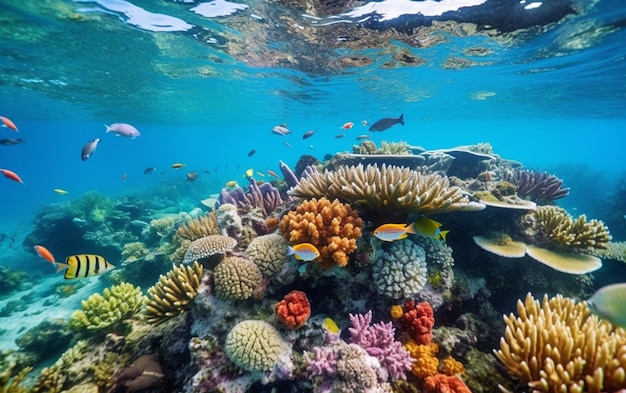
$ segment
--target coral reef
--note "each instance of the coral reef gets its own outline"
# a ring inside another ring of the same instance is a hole
[[[145,310],[145,317],[148,322],[152,324],[159,324],[187,310],[191,301],[195,298],[198,290],[203,272],[203,266],[196,261],[192,266],[181,265],[173,267],[165,276],[161,275],[158,282],[152,287],[148,289]]]
[[[4,294],[9,293],[20,288],[28,277],[28,273],[23,271],[16,271],[12,269],[7,266],[0,266],[0,295]]]
[[[130,392],[143,390],[156,387],[164,376],[162,369],[155,357],[155,355],[142,355],[131,364],[122,370],[122,372],[117,376],[114,388],[119,386],[123,386]]]
[[[443,374],[437,374],[437,375],[426,377],[425,380],[424,385],[426,393],[471,393],[470,389],[465,384],[458,376],[450,376]]]
[[[439,365],[439,360],[436,355],[439,351],[439,347],[436,343],[418,344],[411,338],[405,345],[411,357],[415,360],[411,368],[412,373],[419,378],[423,379],[437,374]]]
[[[32,367],[26,367],[20,370],[17,374],[13,375],[13,370],[16,364],[12,364],[0,373],[0,393],[28,393],[29,390],[25,387],[21,385],[25,378],[28,373],[32,371]]]
[[[510,375],[523,381],[535,391],[549,393],[583,391],[594,393],[617,391],[626,387],[626,334],[623,329],[614,327],[591,314],[587,305],[559,295],[550,298],[545,294],[542,301],[535,300],[529,292],[523,302],[518,299],[517,306],[518,317],[512,313],[508,316],[504,316],[506,327],[504,335],[500,341],[500,349],[494,352],[497,357],[506,367]]]
[[[275,305],[274,310],[279,321],[290,330],[294,330],[303,326],[309,318],[311,314],[311,307],[305,292],[295,290],[290,292],[280,301]]]
[[[221,231],[222,235],[232,237],[230,238],[238,239],[242,236],[243,228],[242,220],[235,205],[228,203],[222,203],[218,208],[216,212],[218,224]]]
[[[122,264],[123,265],[134,262],[143,258],[148,255],[149,251],[146,246],[146,244],[142,242],[132,242],[124,244],[123,249],[121,255],[123,259]]]
[[[222,189],[219,196],[219,202],[221,205],[226,204],[232,204],[238,209],[240,213],[246,213],[253,209],[260,209],[264,217],[268,216],[272,212],[283,203],[282,199],[278,190],[270,183],[263,183],[259,185],[253,177],[248,177],[249,183],[248,188],[244,193],[244,190],[238,186],[230,190]]]
[[[316,261],[322,268],[329,269],[336,265],[342,267],[348,263],[349,256],[356,248],[356,241],[361,235],[362,221],[357,211],[352,209],[348,204],[342,204],[336,199],[332,202],[326,198],[315,199],[303,201],[294,211],[290,211],[282,217],[279,226],[281,234],[290,242],[297,244],[307,242],[316,246],[320,253],[320,257]]]
[[[229,252],[236,246],[237,242],[236,240],[230,237],[222,235],[210,235],[198,239],[192,242],[187,249],[185,256],[182,262],[184,264],[190,264],[196,261],[216,255],[220,255]]]
[[[30,329],[20,336],[15,341],[23,355],[27,355],[30,365],[37,364],[48,356],[62,352],[69,344],[73,336],[72,332],[67,329],[67,322],[63,319],[52,319],[45,320],[36,326]]]
[[[380,247],[375,246],[375,261],[372,267],[372,278],[377,292],[395,299],[402,299],[414,296],[423,288],[427,281],[426,255],[423,248],[416,244],[411,239],[406,239],[393,242],[390,246],[382,242],[376,241],[374,243]]]
[[[432,331],[434,324],[434,315],[433,310],[429,303],[426,302],[416,303],[412,300],[406,300],[403,305],[403,315],[399,320],[402,327],[417,344],[422,345],[430,343],[432,339]]]
[[[259,268],[262,274],[267,277],[271,276],[278,272],[289,259],[286,251],[288,244],[282,236],[275,233],[257,237],[253,239],[246,249],[245,254],[249,256]]]
[[[528,170],[514,169],[509,179],[516,187],[516,191],[518,196],[529,199],[539,204],[543,205],[552,203],[554,200],[562,198],[569,194],[569,188],[563,188],[563,181],[557,177],[548,173]]]
[[[294,173],[297,178],[301,178],[307,167],[315,167],[320,163],[314,156],[305,154],[301,156],[296,163]]]
[[[361,203],[373,209],[389,211],[401,210],[419,212],[428,214],[455,211],[469,211],[482,210],[484,205],[469,200],[460,188],[455,186],[449,186],[449,178],[436,175],[423,174],[406,167],[369,165],[365,167],[360,164],[356,166],[341,166],[333,171],[315,172],[308,173],[300,182],[298,186],[289,191],[289,195],[306,198],[324,196],[330,199],[337,198],[344,201]]]
[[[254,320],[245,320],[237,324],[231,329],[226,338],[225,345],[226,354],[231,361],[241,368],[248,371],[269,371],[275,366],[281,353],[291,350],[285,342],[284,342],[279,333],[274,327],[264,321]]]
[[[215,267],[213,275],[215,291],[218,296],[226,299],[241,300],[260,295],[259,292],[262,288],[262,276],[260,271],[256,264],[248,259],[236,256],[232,256],[226,258]]]
[[[178,227],[174,235],[174,239],[181,243],[184,240],[194,241],[207,236],[220,234],[220,230],[218,225],[217,216],[215,211],[211,211],[206,215],[192,219]]]

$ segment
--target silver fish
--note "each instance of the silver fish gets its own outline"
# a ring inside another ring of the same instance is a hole
[[[81,157],[82,161],[84,161],[91,157],[91,156],[95,151],[100,141],[99,137],[90,141],[85,145],[83,147],[81,153]]]
[[[365,135],[360,135],[356,137],[356,140],[362,140],[370,138],[370,135],[367,135],[363,134]]]
[[[305,132],[302,137],[304,139],[306,139],[312,136],[315,132],[315,130],[310,130],[306,132]]]
[[[284,136],[291,133],[291,131],[285,127],[281,125],[277,125],[272,129],[272,133]]]
[[[384,131],[393,126],[397,124],[400,124],[405,125],[403,115],[402,113],[399,118],[386,118],[376,121],[369,129],[369,131],[373,131],[374,132],[378,131],[380,132]]]

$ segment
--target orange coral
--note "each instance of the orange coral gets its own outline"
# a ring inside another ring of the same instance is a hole
[[[425,377],[436,375],[439,362],[435,354],[439,351],[438,345],[435,343],[431,343],[424,345],[417,344],[414,340],[410,339],[405,345],[411,357],[417,360],[412,365],[412,371],[414,375],[420,378],[427,378]]]
[[[457,376],[449,376],[442,374],[437,374],[435,375],[426,377],[424,382],[425,392],[430,393],[471,393],[471,391],[463,381]]]
[[[462,363],[451,357],[448,357],[442,361],[442,364],[439,371],[443,374],[450,376],[458,374],[462,374],[465,371]]]
[[[275,306],[275,311],[278,318],[288,329],[294,330],[299,328],[304,325],[310,316],[311,312],[310,304],[305,293],[301,291],[294,290],[289,293],[279,302]]]
[[[329,269],[336,265],[345,266],[349,260],[348,255],[356,249],[356,241],[361,235],[362,221],[356,210],[352,210],[349,204],[342,204],[336,199],[331,203],[327,198],[313,199],[302,202],[296,209],[283,216],[280,222],[280,232],[290,242],[295,244],[308,242],[316,246],[321,254],[317,261],[322,268]]]
[[[390,309],[390,315],[393,320],[397,320],[397,319],[401,318],[404,312],[401,305],[392,305]]]

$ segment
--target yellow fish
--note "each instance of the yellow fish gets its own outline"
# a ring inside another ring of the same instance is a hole
[[[323,326],[327,331],[333,334],[337,334],[341,331],[340,330],[338,326],[332,318],[328,317],[324,319]]]
[[[449,230],[442,230],[439,228],[443,225],[441,223],[432,219],[425,217],[420,217],[415,221],[414,226],[415,230],[421,234],[427,237],[433,238],[437,240],[441,238],[445,241]]]
[[[314,245],[310,243],[301,243],[293,246],[288,246],[287,255],[294,255],[295,259],[301,261],[311,261],[319,257],[320,254],[318,249]]]
[[[612,324],[626,329],[626,283],[619,283],[605,286],[599,289],[587,302],[590,310],[599,317],[608,321]]]
[[[402,224],[393,224],[384,224],[375,229],[373,233],[375,237],[381,240],[391,242],[397,240],[405,239],[409,234],[415,234],[414,223],[408,225]]]
[[[56,189],[52,190],[56,193],[60,195],[65,195],[69,193],[69,192],[63,189],[57,188]]]
[[[170,166],[174,169],[179,169],[185,167],[186,165],[182,163],[175,163]]]
[[[250,168],[246,170],[242,177],[247,178],[249,178],[253,176],[254,174],[254,170],[251,168]]]
[[[229,188],[233,188],[237,186],[238,186],[238,185],[237,181],[233,180],[227,182],[226,181],[225,186]]]
[[[102,274],[113,269],[115,266],[109,263],[106,259],[101,256],[92,254],[79,254],[67,257],[65,263],[57,262],[57,272],[67,269],[64,274],[65,279],[84,278]]]

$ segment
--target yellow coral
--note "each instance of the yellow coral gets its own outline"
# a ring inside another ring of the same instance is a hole
[[[193,241],[206,236],[220,234],[220,232],[215,211],[212,211],[204,216],[190,220],[190,221],[180,226],[176,231],[174,238],[180,242],[185,239],[188,240]]]
[[[500,339],[500,349],[494,352],[496,356],[506,367],[510,375],[526,382],[535,392],[554,393],[572,393],[585,391],[590,393],[611,392],[626,388],[626,332],[621,328],[617,328],[591,314],[587,305],[559,295],[549,298],[545,295],[541,303],[529,293],[524,301],[518,300],[517,309],[519,316],[515,317],[512,313],[504,318],[506,326],[504,337]]]
[[[408,351],[411,357],[415,359],[412,365],[412,371],[414,375],[420,378],[424,378],[435,375],[438,373],[439,360],[437,359],[436,354],[439,350],[438,345],[434,342],[424,345],[420,345],[411,339],[405,345],[405,347]]]
[[[403,310],[401,305],[392,305],[390,309],[390,315],[393,320],[396,320],[402,317],[403,313]]]
[[[132,242],[130,243],[126,243],[124,246],[121,254],[124,259],[122,263],[124,265],[131,262],[134,262],[146,256],[149,252],[146,245],[142,242]]]
[[[0,393],[26,393],[30,390],[20,385],[25,377],[32,369],[32,367],[28,367],[22,368],[20,372],[13,376],[12,375],[13,368],[15,367],[15,364],[11,364],[8,368],[1,372],[0,373]]]
[[[464,367],[462,363],[451,357],[443,359],[440,369],[441,373],[446,375],[451,376],[464,373]]]
[[[282,235],[289,241],[296,244],[308,242],[316,246],[320,253],[320,257],[316,260],[320,266],[327,269],[337,265],[342,267],[346,265],[350,255],[356,248],[356,241],[361,235],[362,221],[356,210],[352,210],[350,205],[341,203],[336,199],[332,202],[326,198],[314,199],[316,198],[302,202],[295,211],[291,211],[282,217],[279,227]]]

